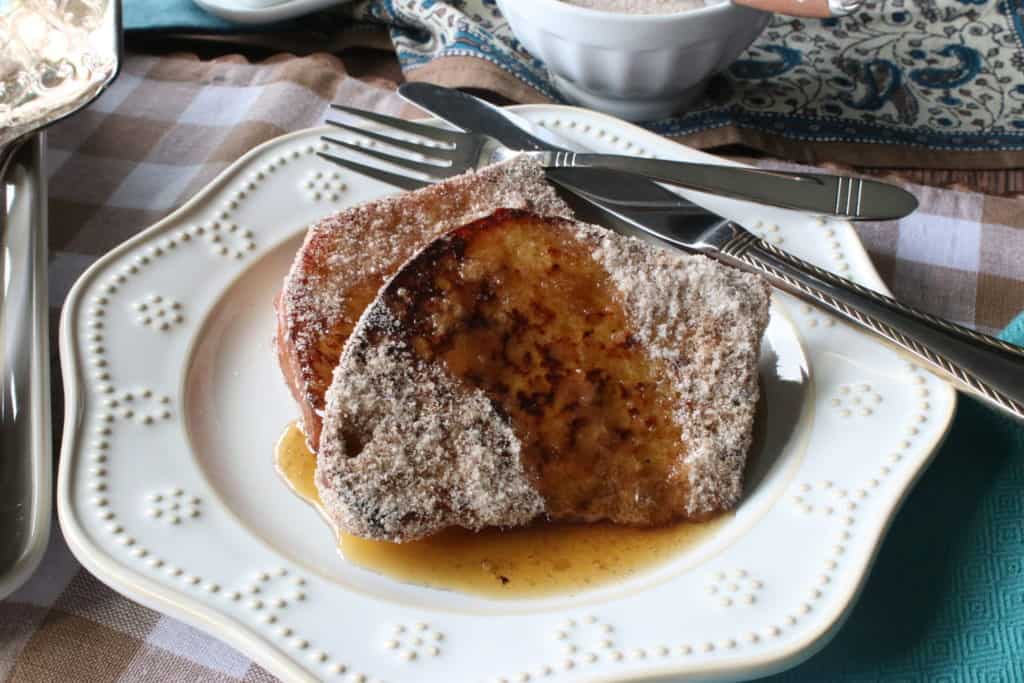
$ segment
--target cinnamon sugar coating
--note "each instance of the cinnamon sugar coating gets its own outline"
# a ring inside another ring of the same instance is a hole
[[[503,211],[443,235],[414,255],[381,289],[355,327],[328,390],[315,480],[327,513],[338,527],[360,536],[393,541],[413,540],[448,527],[516,526],[539,516],[584,521],[603,519],[632,524],[655,524],[683,518],[699,519],[735,506],[742,492],[742,477],[758,395],[757,366],[760,340],[768,320],[769,290],[762,280],[703,257],[664,250],[590,225],[514,211]]]
[[[465,174],[414,192],[408,192],[354,206],[319,221],[310,228],[275,303],[277,315],[276,347],[283,375],[300,408],[303,429],[313,451],[318,447],[325,394],[345,343],[360,316],[384,282],[406,260],[436,236],[487,215],[499,208],[525,209],[543,215],[571,216],[571,212],[545,180],[542,167],[522,157],[475,172]]]

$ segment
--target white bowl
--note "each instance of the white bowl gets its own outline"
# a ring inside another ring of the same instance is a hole
[[[556,0],[497,0],[498,6],[516,36],[533,55],[544,61],[556,86],[565,96],[579,104],[629,120],[649,120],[669,115],[688,105],[702,93],[712,75],[727,68],[758,36],[769,20],[771,14],[727,2],[679,13],[658,15],[617,13],[584,8]]]

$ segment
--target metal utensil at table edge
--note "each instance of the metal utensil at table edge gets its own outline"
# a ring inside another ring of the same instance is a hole
[[[6,50],[7,67],[20,67],[21,83],[41,84],[18,102],[9,103],[0,119],[0,276],[0,457],[4,458],[0,472],[0,496],[7,513],[0,515],[0,599],[18,587],[35,569],[45,549],[51,514],[49,500],[52,472],[49,432],[49,374],[47,344],[45,181],[43,170],[43,139],[33,134],[86,106],[104,90],[118,73],[121,61],[121,18],[119,1],[111,0],[96,6],[96,13],[64,14],[51,22],[37,13],[52,9],[49,5],[29,6],[16,0],[0,16],[0,45]],[[42,50],[51,40],[68,51],[45,54],[49,68],[62,63],[64,80],[42,86],[41,64],[15,60],[35,55],[25,45]],[[70,39],[61,29],[74,29]],[[65,18],[77,23],[67,26]]]
[[[607,197],[633,196],[640,201],[664,201],[672,194],[641,177],[597,168],[547,169],[547,178],[583,201],[574,206],[584,212],[583,219],[591,218],[621,232],[640,235],[683,250],[703,253],[745,270],[761,273],[774,285],[834,313],[875,334],[936,372],[959,388],[1018,419],[1024,421],[1024,349],[917,310],[797,258],[755,237],[742,227],[678,197],[689,209],[645,210],[608,202]],[[496,137],[508,146],[551,150],[554,146],[530,135],[507,120],[501,110],[462,92],[436,88],[445,96],[438,100],[409,95],[409,88],[399,93],[443,120],[464,130],[474,128]]]
[[[41,133],[9,149],[0,178],[0,204],[7,215],[0,217],[0,259],[22,267],[11,268],[0,283],[0,358],[3,362],[0,384],[0,540],[0,597],[14,588],[32,573],[39,558],[39,547],[45,545],[51,510],[49,500],[52,472],[50,450],[49,369],[46,264],[46,186],[42,168],[44,139]]]

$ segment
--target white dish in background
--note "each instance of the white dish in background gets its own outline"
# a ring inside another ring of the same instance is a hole
[[[297,411],[279,374],[272,350],[272,300],[307,224],[332,210],[394,191],[380,183],[327,166],[316,157],[321,129],[281,137],[251,151],[173,215],[103,257],[76,285],[65,304],[61,334],[67,410],[58,493],[61,526],[74,553],[99,578],[130,597],[221,637],[285,680],[332,678],[345,681],[622,680],[689,677],[743,679],[793,666],[825,644],[848,613],[891,518],[941,440],[952,416],[955,395],[947,385],[908,364],[885,346],[783,294],[777,294],[761,365],[766,429],[742,505],[717,532],[672,561],[621,583],[571,596],[497,601],[399,583],[344,563],[335,552],[331,533],[312,509],[289,492],[275,474],[271,458],[274,442]],[[880,290],[882,286],[849,223],[821,221],[794,213],[688,192],[693,197],[801,256]],[[516,107],[525,119],[595,151],[632,153],[714,163],[718,160],[594,112],[554,106]]]
[[[593,10],[557,0],[496,0],[512,31],[527,50],[545,63],[557,88],[572,101],[629,120],[653,120],[679,111],[701,96],[711,76],[727,67],[760,35],[772,14],[727,2],[672,14],[632,14]]]

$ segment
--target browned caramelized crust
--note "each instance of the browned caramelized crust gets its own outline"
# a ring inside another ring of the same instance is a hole
[[[522,525],[542,512],[553,519],[649,524],[706,516],[737,503],[757,395],[756,363],[760,338],[767,321],[768,290],[760,280],[700,257],[669,253],[592,226],[515,211],[503,211],[438,238],[407,263],[381,291],[362,318],[335,373],[328,397],[316,482],[328,513],[346,531],[373,538],[406,541],[452,526]]]
[[[361,314],[384,282],[405,260],[435,237],[450,229],[485,216],[499,208],[527,209],[545,215],[570,216],[569,210],[546,182],[540,166],[523,158],[519,158],[416,191],[362,204],[330,216],[311,227],[276,300],[277,322],[276,343],[280,366],[291,391],[300,407],[303,427],[312,449],[317,449],[325,394],[345,343]]]

